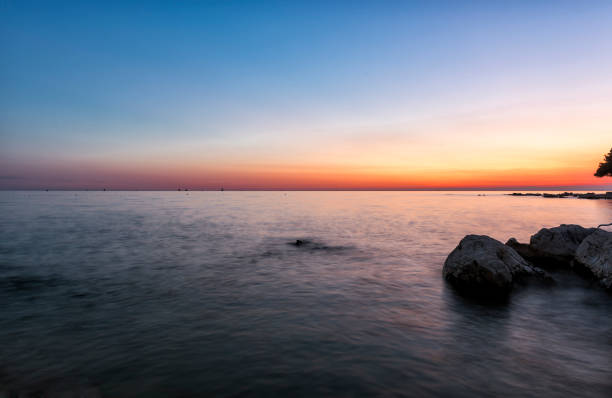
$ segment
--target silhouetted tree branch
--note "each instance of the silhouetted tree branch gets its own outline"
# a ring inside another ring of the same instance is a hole
[[[610,176],[612,176],[612,148],[608,154],[604,156],[604,162],[600,163],[598,168],[594,175],[597,177]]]

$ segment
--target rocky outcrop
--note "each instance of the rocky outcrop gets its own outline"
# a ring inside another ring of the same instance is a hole
[[[514,238],[510,238],[505,244],[512,248],[524,258],[530,260],[536,258],[537,256],[536,252],[530,248],[529,244],[520,243]]]
[[[587,193],[576,193],[572,192],[554,193],[555,194],[547,193],[516,193],[507,194],[505,195],[516,196],[540,196],[546,198],[566,198],[570,197],[582,199],[612,199],[612,192],[600,193],[591,192]]]
[[[566,268],[571,268],[580,273],[594,277],[607,289],[612,291],[612,233],[598,228],[584,228],[578,225],[563,225],[552,228],[543,228],[531,237],[529,244],[520,243],[514,238],[509,239],[505,245],[495,239],[482,235],[467,235],[449,255],[443,267],[443,275],[454,286],[469,294],[494,296],[505,295],[511,290],[515,281],[526,276],[539,276],[544,282],[554,282],[551,277],[537,266],[552,266]]]
[[[578,225],[568,224],[564,224],[553,228],[543,228],[531,237],[528,247],[514,242],[509,241],[509,246],[516,248],[525,258],[539,265],[547,266],[566,267],[570,267],[577,249],[584,239],[595,231],[597,228],[584,228]]]
[[[515,280],[524,276],[537,274],[541,272],[533,267],[512,248],[492,238],[482,235],[466,235],[449,255],[445,262],[443,269],[443,275],[453,286],[469,294],[493,296],[505,295],[511,290]]]
[[[575,266],[590,273],[607,289],[612,289],[612,232],[610,232],[598,229],[584,239],[578,247],[575,253]]]

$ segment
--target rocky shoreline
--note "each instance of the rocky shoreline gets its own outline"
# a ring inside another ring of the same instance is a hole
[[[553,228],[543,228],[532,236],[529,243],[520,243],[514,238],[510,238],[505,244],[485,235],[466,235],[447,258],[443,268],[443,276],[452,285],[460,291],[469,295],[486,296],[506,296],[512,289],[515,283],[526,278],[536,278],[550,283],[554,279],[544,270],[571,270],[581,275],[597,280],[604,289],[612,292],[612,232],[597,228],[585,228],[581,226],[564,224]]]
[[[567,192],[551,194],[552,193],[524,193],[514,192],[516,193],[505,194],[511,196],[537,196],[547,198],[568,198],[572,197],[582,199],[612,199],[612,192],[600,193],[591,192],[587,193],[581,193]]]

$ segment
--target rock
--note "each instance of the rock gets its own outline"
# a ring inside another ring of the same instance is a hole
[[[504,244],[514,249],[518,253],[525,259],[529,260],[537,257],[535,251],[528,245],[530,244],[520,243],[513,237]]]
[[[542,196],[542,194],[540,193],[518,193],[514,192],[516,193],[507,194],[507,195],[514,196]]]
[[[573,261],[576,250],[585,238],[594,232],[597,228],[584,228],[578,225],[569,225],[563,224],[558,227],[550,228],[543,228],[530,238],[529,250],[522,250],[522,255],[529,260],[539,265],[558,266],[569,267]]]
[[[607,289],[612,289],[612,232],[605,231],[601,229],[597,230],[584,239],[577,249],[575,255],[575,266],[586,270],[594,276]]]
[[[523,243],[519,243],[516,239],[512,237],[505,244],[513,249],[522,257],[527,261],[534,271],[537,276],[541,277],[543,282],[550,283],[555,283],[554,279],[545,271],[531,263],[530,259],[538,259],[533,249],[527,244]]]
[[[529,265],[515,250],[492,238],[482,235],[466,235],[459,244],[449,255],[445,262],[443,269],[443,277],[458,289],[470,294],[476,295],[499,296],[506,295],[512,288],[514,281],[522,276],[538,274],[536,270]]]
[[[289,242],[289,244],[294,246],[299,247],[307,245],[310,245],[312,242],[308,240],[302,239],[297,239],[293,242]]]

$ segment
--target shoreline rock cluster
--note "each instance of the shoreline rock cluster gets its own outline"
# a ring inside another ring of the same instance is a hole
[[[597,228],[585,228],[581,226],[564,224],[553,228],[543,228],[531,237],[529,243],[520,243],[514,238],[510,238],[505,244],[486,235],[466,235],[447,258],[443,268],[443,275],[446,280],[459,290],[470,295],[499,296],[507,295],[512,289],[515,282],[523,280],[529,276],[549,281],[553,279],[543,269],[553,270],[568,269],[597,280],[602,287],[612,292],[612,232]]]
[[[572,197],[582,199],[612,199],[612,192],[600,193],[600,194],[592,192],[586,193],[581,193],[565,192],[556,194],[546,193],[520,193],[517,192],[506,195],[513,196],[537,196],[547,198],[567,198]]]

